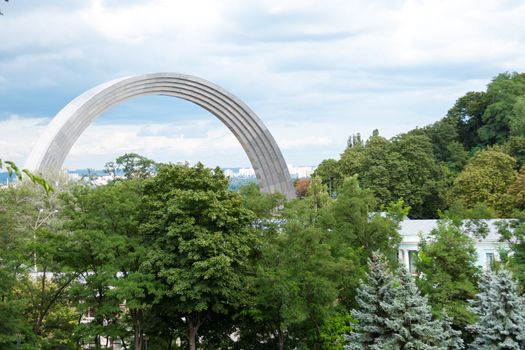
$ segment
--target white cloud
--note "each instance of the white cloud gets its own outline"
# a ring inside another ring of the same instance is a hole
[[[367,135],[376,127],[387,136],[435,121],[444,115],[457,98],[472,89],[481,89],[497,73],[507,70],[525,71],[525,3],[516,1],[464,0],[397,0],[389,1],[345,0],[263,0],[255,2],[236,0],[203,0],[189,1],[167,0],[139,0],[128,2],[106,0],[68,1],[51,0],[45,3],[34,1],[10,2],[3,7],[2,28],[0,32],[0,116],[8,114],[52,115],[76,94],[94,85],[120,76],[157,71],[173,71],[197,75],[220,84],[247,102],[268,126],[282,147],[288,162],[313,165],[320,157],[337,156],[349,135],[356,132]],[[210,160],[229,162],[244,156],[236,140],[227,133],[220,135],[208,133],[209,125],[157,123],[154,115],[151,123],[135,122],[131,125],[92,126],[74,147],[71,157],[76,163],[100,161],[105,154],[126,149],[161,155],[174,153],[195,157],[205,153]],[[4,131],[0,129],[1,150],[19,157],[24,151],[5,139]],[[205,148],[218,152],[215,158],[205,152]],[[284,122],[295,123],[292,129],[283,127]],[[137,113],[129,117],[141,118]]]
[[[38,117],[30,118],[22,118],[16,115],[12,115],[4,120],[0,120],[0,159],[8,159],[14,161],[18,164],[22,165],[41,132],[42,132],[49,121],[49,118]]]

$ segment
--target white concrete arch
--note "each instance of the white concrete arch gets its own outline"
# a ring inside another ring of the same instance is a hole
[[[117,79],[94,87],[76,98],[63,108],[50,123],[32,150],[24,167],[35,172],[61,168],[65,159],[74,144],[87,127],[101,114],[112,106],[135,97],[149,95],[163,95],[176,97],[193,102],[209,111],[228,127],[239,141],[248,156],[262,191],[270,193],[280,192],[290,199],[295,197],[295,193],[286,163],[274,139],[262,122],[250,108],[239,99],[222,88],[201,78],[175,73],[155,73]]]

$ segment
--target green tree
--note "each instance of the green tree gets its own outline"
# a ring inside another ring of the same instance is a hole
[[[430,138],[420,129],[409,133],[397,136],[391,140],[387,140],[376,133],[369,138],[364,146],[350,147],[342,154],[338,166],[342,176],[352,176],[357,174],[362,186],[371,190],[379,203],[385,206],[392,202],[402,199],[411,207],[410,215],[417,218],[424,217],[436,217],[438,209],[444,206],[447,181],[444,169],[437,161],[434,156],[433,145]],[[338,181],[338,187],[342,186],[342,180]]]
[[[115,179],[121,171],[126,179],[137,178],[144,178],[149,177],[155,173],[157,164],[152,160],[135,153],[127,153],[117,158],[115,162],[112,161],[105,164],[105,172],[110,175]]]
[[[525,88],[522,96],[517,97],[513,107],[509,123],[510,127],[511,135],[525,137]]]
[[[502,252],[507,254],[501,254],[502,262],[513,274],[517,278],[519,290],[522,294],[525,289],[525,211],[515,211],[513,214],[514,219],[510,220],[500,220],[496,223],[500,237],[500,241],[505,243],[508,248],[508,252]]]
[[[515,284],[510,273],[506,269],[502,269],[494,273],[487,274],[480,286],[480,292],[475,300],[472,301],[472,310],[479,318],[478,322],[471,326],[471,330],[476,334],[476,337],[470,345],[471,349],[489,350],[496,349],[523,349],[525,346],[525,310],[522,299],[517,293]]]
[[[484,92],[468,92],[466,95],[458,99],[452,108],[449,110],[445,119],[451,123],[455,124],[459,140],[467,150],[469,150],[481,144],[482,142],[478,134],[478,131],[483,124],[483,115],[490,101],[486,93]]]
[[[516,159],[516,169],[518,169],[525,165],[525,136],[511,136],[505,144],[504,147],[505,151],[512,157]]]
[[[508,213],[511,200],[507,194],[508,187],[513,184],[516,178],[516,173],[514,169],[515,159],[504,153],[496,149],[488,149],[479,152],[471,159],[464,169],[455,180],[452,190],[452,195],[459,199],[468,208],[470,208],[480,201],[488,206],[495,209],[499,215],[504,215]]]
[[[0,348],[10,350],[16,348],[17,337],[21,342],[22,349],[35,349],[30,344],[36,342],[32,329],[32,325],[25,311],[29,308],[30,302],[27,293],[20,293],[20,282],[29,273],[21,261],[27,261],[27,252],[24,248],[26,241],[30,239],[24,223],[31,220],[33,208],[31,204],[34,193],[26,186],[21,188],[10,187],[0,191],[0,240],[2,249],[0,249]]]
[[[510,133],[512,123],[522,117],[522,101],[519,97],[525,96],[525,74],[511,73],[502,73],[492,80],[487,89],[487,96],[490,102],[486,108],[482,116],[483,124],[478,130],[478,134],[482,142],[487,145],[502,143],[507,139]]]
[[[220,169],[210,170],[199,163],[193,167],[171,164],[159,166],[157,175],[145,181],[141,231],[151,246],[147,256],[147,269],[161,281],[166,290],[158,296],[171,306],[173,319],[184,317],[190,349],[195,350],[197,346],[199,329],[214,313],[227,315],[245,302],[245,273],[253,235],[249,226],[253,219],[253,214],[242,205],[242,199],[239,194],[230,192],[228,188],[228,182]]]
[[[458,136],[457,125],[449,119],[443,119],[420,130],[428,136],[432,144],[433,153],[438,161],[447,162],[451,159],[453,152],[451,152],[450,145],[454,143],[458,143]]]
[[[144,313],[148,311],[151,300],[147,290],[155,290],[154,276],[141,270],[148,246],[139,231],[141,192],[141,181],[137,179],[113,182],[105,186],[94,188],[79,186],[63,196],[65,204],[63,216],[68,221],[65,225],[69,242],[66,246],[68,254],[68,264],[76,271],[82,274],[82,282],[76,284],[75,296],[79,303],[77,307],[85,313],[89,308],[94,316],[94,321],[79,327],[78,333],[94,338],[99,342],[102,335],[109,336],[114,339],[133,337],[134,348],[141,349],[143,342],[145,317]],[[127,320],[134,334],[126,332]],[[125,302],[126,312],[120,306]]]
[[[264,245],[261,252],[261,257],[257,265],[256,276],[254,283],[256,291],[256,305],[252,312],[256,320],[270,325],[275,331],[279,349],[284,349],[289,337],[298,337],[294,332],[306,327],[306,333],[313,332],[314,338],[310,348],[316,348],[320,345],[322,328],[325,319],[333,313],[338,294],[337,287],[338,278],[337,273],[338,266],[336,260],[330,255],[330,248],[327,244],[322,231],[314,227],[305,228],[294,223],[288,223],[284,231]],[[303,334],[303,345],[306,340]]]
[[[397,232],[399,228],[399,222],[407,212],[407,208],[401,208],[401,214],[397,211],[393,213],[388,212],[384,216],[376,211],[379,207],[371,190],[361,188],[356,176],[345,179],[337,197],[332,204],[323,214],[320,224],[331,232],[330,237],[335,256],[344,256],[349,246],[361,252],[362,265],[366,265],[368,258],[372,257],[372,252],[379,251],[385,255],[392,262],[397,261],[398,248],[401,238]]]
[[[0,238],[3,244],[0,253],[0,275],[6,279],[0,278],[0,306],[9,318],[5,320],[4,328],[0,333],[2,348],[14,348],[16,334],[24,348],[54,349],[59,344],[72,347],[72,338],[69,332],[73,314],[68,305],[63,303],[67,298],[70,284],[75,279],[76,273],[67,270],[61,261],[61,242],[56,237],[56,213],[59,208],[55,193],[44,194],[39,186],[35,186],[30,183],[24,183],[20,186],[12,187],[0,191]],[[7,339],[3,339],[3,332],[15,332],[7,335]],[[62,316],[61,322],[56,322],[58,313]]]
[[[319,164],[313,173],[313,177],[319,177],[324,185],[325,185],[329,191],[331,185],[333,193],[336,193],[339,186],[342,182],[344,176],[342,172],[340,164],[337,160],[331,159],[326,159]]]
[[[476,287],[480,272],[477,266],[477,252],[472,239],[462,232],[460,227],[448,221],[438,221],[438,227],[434,229],[426,236],[421,239],[418,249],[417,269],[421,274],[417,281],[418,285],[423,293],[427,296],[435,317],[440,317],[444,309],[448,315],[453,316],[453,324],[455,328],[461,330],[465,335],[466,326],[474,322],[474,316],[468,309],[468,300],[474,298],[477,291]]]
[[[352,331],[355,321],[347,311],[343,311],[338,313],[333,316],[326,319],[323,325],[321,332],[321,338],[323,349],[330,350],[343,350],[346,342],[346,335]]]
[[[522,166],[519,172],[516,177],[516,179],[507,189],[507,194],[511,202],[511,208],[515,210],[525,210],[525,166]]]

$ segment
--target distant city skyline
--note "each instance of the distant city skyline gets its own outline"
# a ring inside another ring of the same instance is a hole
[[[325,158],[337,158],[344,149],[349,136],[360,132],[365,140],[375,128],[387,137],[435,122],[445,115],[457,98],[472,90],[481,91],[496,74],[506,71],[525,71],[525,3],[511,0],[497,2],[486,0],[447,1],[379,0],[276,1],[204,0],[186,2],[169,0],[133,1],[99,0],[45,1],[2,1],[0,24],[0,157],[23,164],[32,146],[51,118],[72,99],[95,85],[118,77],[161,71],[185,73],[199,76],[222,86],[245,101],[265,123],[280,147],[287,163],[314,166]],[[250,163],[241,146],[227,128],[207,112],[188,102],[166,97],[151,96],[129,101],[103,114],[76,143],[65,163],[68,169],[102,168],[105,163],[127,152],[136,152],[160,162],[200,161],[209,166],[248,167]]]

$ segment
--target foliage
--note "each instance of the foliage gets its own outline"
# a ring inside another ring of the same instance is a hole
[[[302,178],[304,179],[298,179],[294,182],[294,186],[297,198],[301,198],[305,196],[307,193],[310,182],[310,179],[306,178]]]
[[[214,314],[228,314],[244,303],[245,278],[243,277],[253,238],[249,225],[253,219],[252,213],[243,207],[240,195],[229,191],[227,180],[220,169],[211,170],[206,168],[201,164],[194,166],[168,164],[159,166],[157,175],[145,181],[142,213],[143,219],[140,228],[145,239],[151,244],[147,255],[146,268],[164,285],[164,290],[156,296],[161,299],[160,303],[166,303],[173,312],[172,318],[184,317],[187,326],[190,349],[195,349],[199,328]]]
[[[386,324],[393,336],[388,338],[384,338],[381,343],[392,349],[439,349],[442,344],[442,330],[440,326],[440,322],[432,319],[431,310],[426,298],[420,294],[413,278],[407,270],[403,267],[399,269],[399,286],[396,286],[394,300],[385,307],[388,313]]]
[[[109,162],[105,164],[105,172],[110,175],[115,179],[121,171],[126,179],[139,178],[146,178],[155,174],[157,164],[152,160],[135,153],[127,153],[118,157],[115,162]]]
[[[503,254],[505,266],[514,274],[518,282],[518,287],[521,292],[525,291],[525,211],[515,211],[513,220],[500,220],[497,225],[500,237],[500,241],[505,243],[507,246],[509,251]]]
[[[399,207],[392,206],[391,209],[396,208],[396,212],[382,215],[374,211],[379,207],[370,189],[362,189],[355,176],[345,179],[337,197],[334,201],[329,211],[325,211],[321,224],[333,233],[329,236],[334,250],[342,249],[343,251],[337,254],[345,255],[344,250],[350,247],[362,252],[362,264],[366,265],[367,259],[371,257],[373,251],[379,251],[386,255],[391,262],[397,261],[398,246],[401,238],[397,232],[399,228]],[[401,209],[402,213],[407,212]]]
[[[320,334],[320,338],[322,342],[323,349],[330,350],[343,350],[346,339],[346,335],[352,331],[355,321],[350,314],[345,311],[344,312],[335,314],[335,315],[326,319],[324,323]]]
[[[476,287],[480,272],[477,266],[477,252],[472,239],[462,232],[461,227],[447,221],[440,221],[437,228],[433,229],[428,236],[423,236],[418,247],[417,269],[420,273],[417,283],[423,293],[427,296],[435,317],[440,317],[443,309],[453,318],[453,324],[455,328],[461,330],[465,335],[466,326],[475,321],[474,316],[468,309],[468,300],[474,298],[477,291]]]
[[[327,160],[318,167],[315,174],[321,176],[325,182],[328,175],[333,177],[335,190],[337,194],[343,183],[343,178],[358,174],[360,183],[364,187],[370,189],[380,204],[385,206],[402,198],[411,209],[410,213],[411,217],[435,217],[438,209],[444,206],[446,181],[444,166],[440,165],[434,156],[433,146],[429,137],[421,131],[404,134],[389,140],[382,137],[377,132],[368,139],[365,144],[350,145],[341,156],[340,161]]]
[[[508,186],[507,190],[507,194],[511,203],[511,208],[515,210],[525,210],[525,166],[522,166],[513,183]]]
[[[388,329],[387,322],[389,315],[388,305],[390,305],[395,297],[394,279],[389,270],[387,261],[379,254],[374,253],[369,260],[368,267],[369,272],[366,275],[366,283],[362,283],[358,289],[356,298],[359,309],[352,309],[351,315],[357,322],[348,338],[349,346],[346,348],[350,350],[381,348],[383,340],[392,336]]]
[[[42,187],[48,196],[54,190],[52,186],[43,178],[34,174],[27,169],[20,170],[14,162],[10,161],[3,161],[0,158],[0,170],[6,169],[10,177],[15,174],[19,181],[22,181],[23,175],[24,173],[28,177],[31,182]]]
[[[471,331],[475,333],[476,337],[470,345],[471,349],[523,349],[525,346],[525,312],[523,301],[517,293],[515,284],[510,273],[506,269],[502,269],[494,273],[488,273],[485,277],[480,285],[480,292],[475,300],[471,302],[472,306],[472,310],[479,318],[478,322],[470,327]]]
[[[62,325],[58,326],[54,321],[54,314],[68,310],[63,304],[69,285],[75,276],[74,272],[67,271],[61,263],[60,242],[53,236],[57,206],[55,194],[45,195],[36,187],[24,182],[21,186],[5,188],[0,191],[0,238],[2,245],[0,252],[0,306],[1,311],[0,343],[2,348],[13,349],[18,337],[23,348],[33,348],[37,346],[43,349],[50,349],[59,344],[71,344],[71,336],[59,330],[68,325],[69,318],[64,316]]]
[[[443,332],[441,336],[441,344],[444,350],[459,350],[464,348],[464,342],[462,338],[461,339],[462,332],[458,330],[453,329],[452,326],[453,322],[453,318],[450,317],[445,310],[443,310],[440,321],[442,330]]]
[[[516,178],[516,174],[514,170],[515,159],[504,153],[496,149],[488,149],[479,152],[471,159],[465,168],[458,176],[455,180],[452,190],[453,195],[459,200],[463,202],[466,207],[471,208],[477,203],[481,202],[494,209],[501,215],[508,213],[511,200],[507,194],[507,190],[511,184],[513,184]]]
[[[63,217],[67,219],[66,227],[69,240],[66,247],[71,268],[82,274],[81,282],[76,284],[71,296],[77,301],[77,306],[83,313],[90,309],[94,319],[92,323],[78,326],[77,333],[85,339],[103,335],[118,338],[134,338],[135,347],[140,347],[143,341],[144,313],[148,310],[150,301],[147,291],[156,289],[152,275],[142,271],[141,267],[146,253],[146,245],[138,231],[141,199],[141,181],[136,179],[111,183],[105,186],[94,188],[78,186],[62,197],[65,203]],[[124,301],[127,309],[126,315],[121,306]],[[133,332],[125,331],[129,327]]]
[[[413,279],[405,269],[399,269],[399,277],[395,278],[389,273],[386,261],[375,253],[371,259],[369,265],[370,272],[367,276],[367,284],[362,284],[358,291],[357,298],[359,309],[352,310],[352,316],[358,321],[348,339],[349,343],[347,349],[442,349],[443,343],[442,327],[439,321],[432,320],[431,310],[425,297],[421,296]]]

